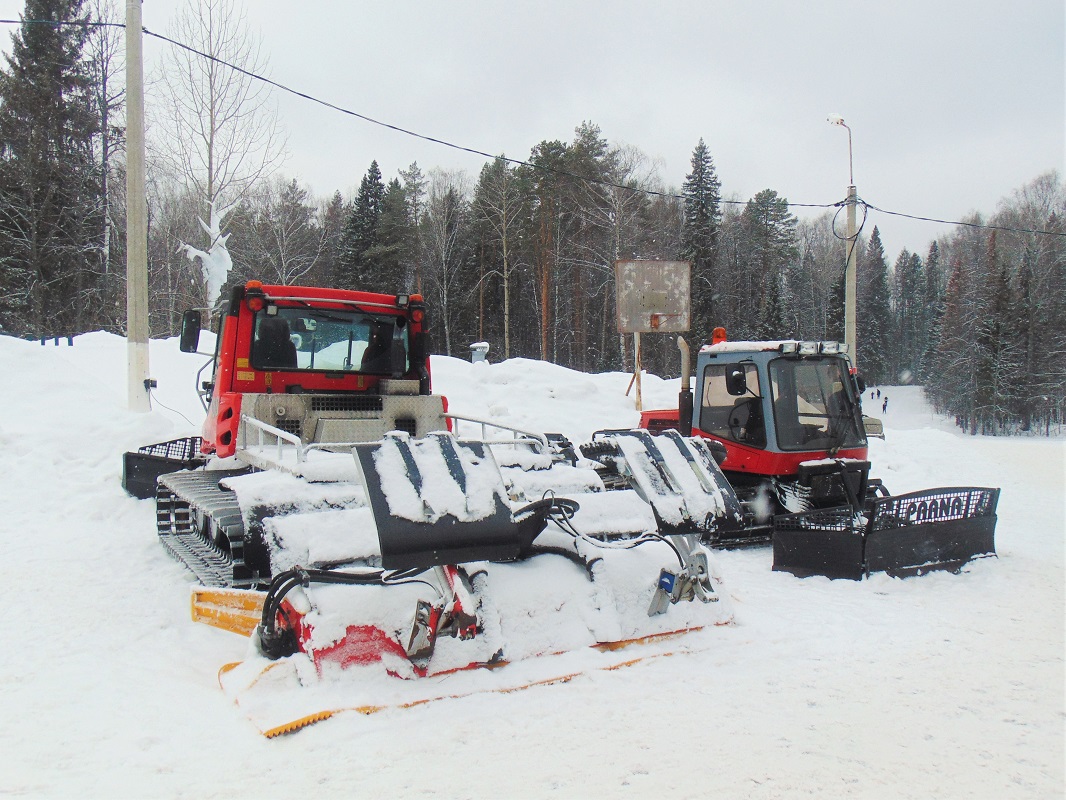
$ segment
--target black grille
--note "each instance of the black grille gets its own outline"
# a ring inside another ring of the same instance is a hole
[[[301,420],[295,419],[279,419],[274,424],[274,426],[297,437],[302,437],[302,425]]]
[[[819,531],[835,531],[843,533],[861,533],[856,527],[854,513],[849,506],[840,508],[827,509],[789,514],[776,515],[773,519],[773,527],[775,534],[782,531],[796,532]]]
[[[199,455],[202,440],[201,437],[188,437],[140,447],[138,452],[142,454],[183,461],[195,458]]]
[[[383,408],[383,402],[381,396],[371,395],[356,395],[336,396],[325,395],[312,397],[312,411],[319,412],[337,411],[342,412],[381,412]]]
[[[679,430],[679,424],[675,421],[664,419],[657,419],[653,418],[648,421],[648,430],[653,434],[658,434],[667,430]]]
[[[887,497],[876,501],[873,512],[871,530],[886,530],[894,528],[956,520],[965,520],[995,515],[999,494],[999,489],[961,487],[950,487],[923,491]]]
[[[417,425],[416,420],[411,418],[401,419],[397,418],[395,422],[395,428],[396,430],[405,432],[413,436],[415,436],[417,432]]]

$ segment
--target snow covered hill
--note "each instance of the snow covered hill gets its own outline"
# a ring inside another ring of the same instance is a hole
[[[507,695],[480,695],[366,717],[348,713],[275,741],[263,739],[217,687],[216,671],[247,652],[244,639],[188,621],[189,575],[157,544],[152,502],[130,499],[120,488],[122,452],[197,431],[203,414],[192,388],[203,358],[178,353],[174,340],[151,342],[151,370],[159,385],[151,415],[125,411],[125,340],[97,332],[56,348],[0,336],[0,360],[8,377],[0,391],[5,414],[0,422],[0,577],[8,600],[0,628],[6,651],[0,661],[0,794],[37,797],[509,797],[788,797],[1061,798],[1064,788],[1064,508],[1066,453],[1062,440],[966,437],[929,411],[916,387],[888,387],[887,440],[870,443],[874,471],[895,493],[937,485],[1002,486],[996,558],[975,562],[959,575],[938,574],[902,581],[879,575],[861,583],[773,574],[767,547],[718,554],[738,623],[688,636],[679,653],[628,668]],[[434,358],[435,388],[449,397],[452,410],[526,428],[559,431],[580,442],[597,429],[633,425],[637,419],[623,374],[586,375],[527,359],[475,366],[455,359]],[[676,404],[677,381],[644,380],[646,408]]]

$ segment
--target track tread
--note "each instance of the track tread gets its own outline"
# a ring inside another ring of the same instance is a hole
[[[159,477],[157,493],[157,531],[163,546],[206,586],[242,588],[252,587],[258,583],[254,577],[248,577],[243,556],[244,542],[244,523],[242,513],[235,494],[218,485],[224,478],[245,473],[247,470],[224,470],[216,471],[193,470],[173,473]],[[193,509],[209,517],[219,532],[227,538],[228,551],[206,538],[197,526]]]

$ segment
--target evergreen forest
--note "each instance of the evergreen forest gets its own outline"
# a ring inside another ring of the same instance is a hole
[[[858,270],[858,366],[870,385],[923,384],[935,406],[972,434],[1060,433],[1066,402],[1066,187],[1058,173],[1042,174],[1001,200],[997,210],[948,225],[924,253],[885,254],[880,229],[867,219],[854,242],[845,238],[842,205],[800,218],[780,193],[769,187],[746,199],[724,193],[709,144],[695,142],[687,175],[662,177],[650,159],[635,147],[614,145],[594,122],[582,121],[568,141],[540,141],[529,153],[487,160],[476,175],[411,163],[390,176],[368,152],[352,174],[337,179],[358,190],[320,195],[279,171],[280,140],[267,137],[279,126],[254,86],[234,86],[236,135],[221,135],[227,119],[214,114],[202,159],[155,141],[148,154],[150,336],[174,336],[184,310],[208,305],[205,280],[189,246],[208,248],[204,232],[212,203],[220,214],[233,267],[223,292],[250,279],[425,295],[431,311],[433,352],[465,357],[472,342],[489,342],[491,359],[538,358],[583,371],[633,370],[632,338],[617,333],[613,264],[628,259],[686,260],[692,264],[692,343],[708,342],[712,328],[725,325],[731,339],[843,339],[843,273],[849,247],[856,247]],[[125,203],[122,32],[105,0],[27,0],[23,18],[63,24],[24,23],[12,30],[12,47],[0,71],[0,333],[36,339],[102,330],[123,334],[126,314],[124,233]],[[679,355],[673,335],[644,336],[643,365],[659,375],[678,375]],[[239,134],[256,110],[255,135]],[[182,108],[175,85],[167,108]],[[180,129],[180,118],[158,129]],[[225,1],[204,0],[209,11]]]

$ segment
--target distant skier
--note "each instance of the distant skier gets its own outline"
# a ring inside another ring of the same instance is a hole
[[[884,399],[882,409],[882,413],[887,413],[888,397],[887,399],[887,395]]]
[[[875,391],[872,390],[871,393],[871,399],[874,399],[875,397]]]
[[[881,397],[881,390],[879,389],[877,389],[876,394],[878,399],[882,398]]]

